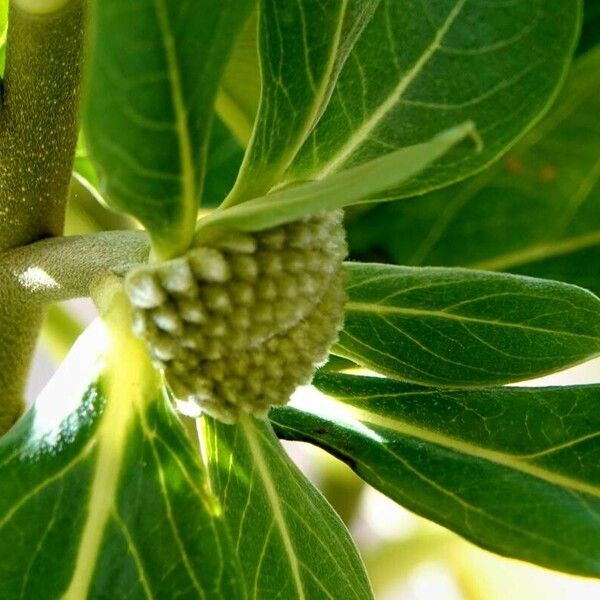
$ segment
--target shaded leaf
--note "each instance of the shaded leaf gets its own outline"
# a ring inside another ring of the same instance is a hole
[[[475,172],[494,160],[528,129],[547,107],[564,75],[578,34],[580,5],[576,0],[497,2],[475,2],[467,0],[448,0],[424,3],[420,0],[381,0],[375,14],[356,43],[345,64],[326,110],[285,175],[283,182],[322,178],[334,172],[354,166],[397,148],[413,145],[429,138],[437,131],[466,120],[472,120],[483,137],[484,151],[478,154],[460,147],[405,184],[380,196],[387,198],[399,198],[449,184]]]
[[[252,0],[228,0],[218,3],[202,2],[202,6],[182,0],[97,0],[93,4],[91,33],[90,72],[85,119],[87,141],[101,178],[103,196],[116,207],[138,218],[151,233],[155,247],[161,256],[170,257],[186,249],[192,237],[202,185],[214,98],[230,49],[253,4]]]
[[[261,82],[258,55],[257,28],[257,15],[253,12],[238,37],[221,80],[215,103],[216,112],[242,145],[247,146],[252,133],[260,98]]]
[[[243,158],[243,149],[238,141],[219,117],[215,115],[211,132],[206,167],[206,174],[201,205],[206,208],[218,206],[227,195],[234,183]]]
[[[554,388],[491,388],[468,391],[431,389],[379,378],[319,374],[315,383],[322,391],[344,404],[329,402],[323,396],[309,404],[272,409],[270,416],[278,434],[290,440],[308,441],[324,448],[348,463],[366,481],[404,506],[457,532],[472,541],[495,552],[572,573],[590,576],[600,576],[600,414],[597,409],[600,385]]]
[[[561,97],[552,111],[501,164],[466,182],[413,200],[384,205],[350,216],[348,220],[348,238],[352,257],[411,265],[463,266],[498,270],[568,281],[600,292],[600,130],[597,117],[600,106],[600,48],[580,58],[575,64]]]
[[[323,598],[360,599],[373,597],[364,569],[351,538],[339,518],[316,489],[308,482],[291,461],[267,424],[248,417],[235,426],[223,425],[209,418],[203,418],[201,428],[214,492],[221,500],[226,521],[233,540],[237,540],[235,550],[242,564],[250,597],[296,599]]]
[[[587,290],[553,281],[463,269],[417,268],[370,264],[347,263],[345,324],[333,352],[392,377],[425,384],[456,386],[513,382],[556,371],[600,354],[600,300]]]
[[[600,42],[600,2],[597,0],[584,0],[584,14],[583,25],[578,47],[576,52],[582,53],[591,49]]]
[[[32,408],[0,443],[0,476],[3,484],[0,500],[0,587],[2,599],[37,598],[78,600],[82,598],[245,598],[239,566],[216,499],[210,493],[207,477],[178,420],[174,414],[140,344],[122,334],[108,342],[98,322],[81,337],[65,362]],[[105,362],[96,355],[109,343],[113,344]]]

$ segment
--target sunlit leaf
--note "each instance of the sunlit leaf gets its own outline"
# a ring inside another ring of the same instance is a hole
[[[260,0],[258,17],[259,27],[258,37],[262,88],[260,102],[254,130],[238,181],[228,201],[234,203],[264,195],[281,180],[283,174],[322,113],[330,97],[338,75],[354,43],[380,0],[301,0],[293,2],[281,2],[277,0]]]
[[[290,222],[322,210],[330,210],[368,201],[369,196],[398,182],[405,180],[426,167],[457,144],[469,138],[477,145],[479,139],[472,123],[466,122],[444,131],[422,144],[401,149],[320,181],[310,182],[278,191],[259,198],[217,211],[201,220],[197,228],[198,236],[204,236],[208,231],[221,228],[233,228],[245,231],[255,231]]]
[[[205,473],[138,342],[127,337],[126,330],[114,340],[97,322],[85,333],[29,413],[0,442],[0,476],[3,484],[0,499],[0,585],[2,600],[22,598],[166,598],[246,598],[241,581],[239,565],[216,498],[212,496]],[[96,354],[107,346],[111,347],[103,359]]]
[[[597,409],[600,390],[598,385],[557,388],[491,388],[467,391],[433,389],[377,378],[322,374],[316,380],[317,387],[340,402],[332,402],[321,396],[310,404],[299,402],[297,407],[273,409],[270,415],[278,434],[288,439],[314,442],[348,463],[362,478],[404,506],[455,531],[489,550],[563,571],[590,576],[600,576],[600,414]]]
[[[358,554],[348,533],[339,518],[316,489],[308,482],[291,461],[267,424],[246,417],[238,426],[221,425],[210,419],[203,421],[201,428],[214,492],[221,499],[226,522],[233,540],[237,540],[235,551],[241,562],[250,598],[273,598],[278,596],[287,600],[316,598],[349,599],[367,599],[373,596]]]
[[[254,12],[238,36],[220,83],[215,103],[215,108],[219,116],[234,134],[242,145],[246,146],[250,139],[260,99],[261,82],[258,55],[257,30],[257,18]]]
[[[0,73],[4,72],[5,53],[6,41],[6,32],[8,12],[8,0],[0,0]]]

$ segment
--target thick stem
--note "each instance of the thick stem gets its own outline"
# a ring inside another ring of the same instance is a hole
[[[83,44],[84,0],[73,0],[59,12],[40,16],[24,12],[14,0],[10,6],[5,77],[0,122],[0,251],[27,244],[42,238],[62,233],[66,203],[77,136],[77,115]]]
[[[46,0],[42,1],[12,0],[10,4],[5,76],[0,113],[0,253],[46,237],[61,235],[77,133],[77,114],[82,61],[85,0]],[[22,411],[24,388],[35,343],[43,315],[43,309],[7,299],[0,306],[0,433],[8,429]]]
[[[114,231],[81,236],[57,237],[44,240],[0,254],[0,305],[11,304],[22,306],[25,302],[34,308],[74,298],[89,296],[91,288],[108,275],[123,275],[136,265],[147,262],[150,249],[150,243],[147,233],[140,231]]]

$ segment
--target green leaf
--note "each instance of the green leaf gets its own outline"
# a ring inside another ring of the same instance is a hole
[[[206,208],[218,206],[227,195],[234,183],[243,158],[243,150],[238,141],[219,117],[215,115],[211,132],[206,167],[206,174],[201,205]]]
[[[348,216],[348,235],[352,257],[365,260],[380,260],[409,265],[440,265],[492,269],[568,281],[600,292],[600,129],[597,125],[597,115],[600,110],[600,47],[578,59],[567,82],[564,92],[553,110],[501,164],[466,182],[413,200],[380,206],[368,211]]]
[[[600,576],[600,414],[598,410],[599,385],[553,388],[492,388],[468,391],[425,388],[384,379],[330,374],[317,376],[316,385],[340,403],[321,398],[293,407],[273,409],[270,415],[278,434],[288,439],[313,442],[341,458],[369,483],[404,506],[455,531],[474,542],[494,552],[579,575]]]
[[[232,228],[244,231],[255,231],[272,227],[293,221],[322,210],[330,210],[367,201],[371,194],[410,177],[424,168],[455,145],[469,137],[477,144],[480,140],[471,122],[467,122],[444,131],[423,144],[398,150],[369,162],[330,177],[322,181],[310,182],[274,192],[266,196],[252,200],[214,212],[200,221],[197,228],[197,238],[200,239],[215,229]]]
[[[511,275],[451,268],[418,268],[371,264],[347,263],[345,323],[334,353],[392,377],[419,383],[449,386],[478,385],[513,382],[556,371],[600,354],[600,299],[584,289],[556,282]]]
[[[457,181],[481,169],[499,156],[538,119],[553,98],[567,68],[578,34],[581,5],[577,0],[498,2],[474,2],[467,0],[447,0],[424,3],[420,0],[381,0],[375,14],[356,43],[345,64],[326,110],[288,170],[282,182],[323,178],[334,172],[354,166],[394,149],[419,143],[455,123],[472,120],[482,135],[485,149],[479,154],[458,148],[403,185],[382,195],[384,199],[405,197]],[[299,54],[302,48],[294,47],[293,51]]]
[[[215,102],[215,108],[219,116],[244,147],[248,145],[254,124],[260,99],[261,82],[258,55],[257,30],[257,15],[253,12],[238,37],[222,77]]]
[[[100,183],[96,169],[90,157],[83,132],[80,132],[77,144],[73,167],[74,174],[77,179],[86,181],[95,191],[99,188]],[[99,192],[96,192],[97,196],[100,197]]]
[[[259,27],[258,37],[262,88],[259,108],[251,141],[237,183],[228,200],[230,205],[266,194],[281,178],[325,108],[338,75],[354,43],[371,16],[379,0],[299,0],[295,2],[281,2],[277,0],[260,0],[258,17]]]
[[[250,598],[310,599],[315,598],[363,599],[373,597],[364,569],[350,536],[340,520],[318,491],[308,482],[291,461],[267,424],[248,417],[235,426],[223,425],[209,418],[202,418],[201,437],[204,445],[214,491],[221,500],[226,521],[233,540],[237,540],[236,553],[242,563]]]
[[[218,502],[211,493],[207,475],[173,411],[139,342],[126,337],[128,331],[107,341],[106,333],[97,322],[85,333],[29,413],[0,441],[0,476],[2,483],[0,502],[0,577],[3,600],[31,598],[78,600],[85,598],[246,598],[241,582],[240,568]],[[96,354],[108,344],[112,346],[103,360]]]
[[[90,73],[85,118],[87,142],[102,181],[102,193],[113,206],[136,217],[151,232],[156,252],[167,258],[185,250],[192,239],[203,182],[205,157],[208,143],[214,98],[230,49],[253,4],[252,0],[226,0],[222,2],[198,4],[180,0],[97,0],[93,4],[91,27]]]

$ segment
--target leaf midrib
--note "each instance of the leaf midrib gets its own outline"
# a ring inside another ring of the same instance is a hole
[[[345,306],[346,313],[351,312],[360,312],[380,314],[395,314],[420,317],[427,317],[474,323],[498,327],[503,327],[548,334],[595,340],[600,342],[600,336],[552,329],[503,321],[473,317],[445,312],[443,311],[381,305],[382,304],[348,301]]]
[[[188,126],[188,110],[184,99],[181,75],[178,64],[175,42],[169,21],[165,0],[154,0],[154,4],[157,21],[161,34],[167,66],[167,73],[175,117],[181,167],[181,183],[183,195],[183,208],[181,218],[181,235],[172,238],[171,243],[178,242],[177,248],[171,248],[171,253],[175,254],[187,248],[191,239],[196,218],[196,171],[193,158],[192,143]]]
[[[533,464],[529,463],[521,457],[482,447],[439,432],[430,430],[395,419],[352,407],[346,407],[357,420],[365,424],[375,425],[402,435],[412,437],[468,456],[485,460],[519,471],[556,486],[568,488],[589,495],[600,498],[600,487],[559,474]]]
[[[397,103],[404,93],[420,73],[434,53],[438,50],[444,38],[466,4],[467,0],[458,0],[434,36],[431,42],[409,70],[401,79],[393,90],[371,115],[355,132],[346,142],[333,158],[329,160],[319,172],[311,178],[316,179],[322,179],[334,172],[346,161],[361,143],[367,139],[370,134],[381,121]]]
[[[245,437],[268,500],[272,510],[274,520],[279,531],[291,571],[294,583],[299,600],[305,600],[306,598],[302,581],[300,574],[300,567],[280,501],[260,444],[256,437],[256,433],[254,428],[248,417],[240,419],[240,424]]]

